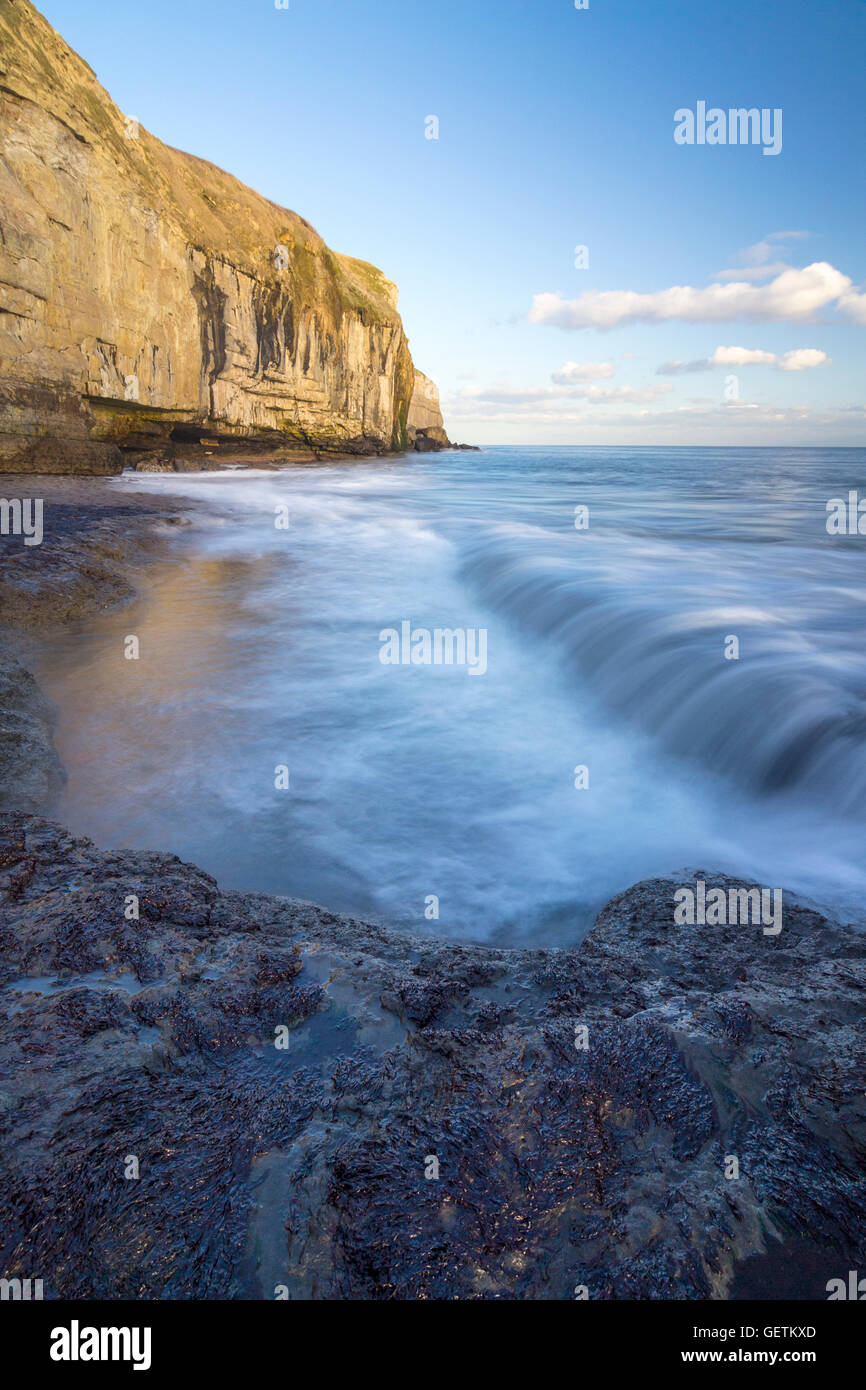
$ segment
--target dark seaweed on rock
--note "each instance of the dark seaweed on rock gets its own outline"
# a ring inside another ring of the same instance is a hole
[[[613,900],[578,951],[506,951],[414,939],[291,900],[221,892],[212,878],[166,854],[101,851],[44,820],[17,813],[0,816],[0,1150],[0,1266],[7,1277],[42,1277],[49,1297],[196,1298],[452,1299],[571,1298],[581,1285],[592,1299],[737,1297],[744,1269],[760,1269],[759,1296],[791,1291],[787,1252],[801,1250],[799,1296],[824,1299],[826,1281],[866,1260],[864,937],[790,903],[777,939],[750,927],[674,928],[672,881],[648,880]],[[740,1179],[724,1178],[725,1155],[739,1157]],[[124,920],[124,900],[139,897],[139,921]],[[574,1048],[574,1025],[589,1029],[588,1050]],[[425,1177],[430,1157],[438,1159],[439,1178]],[[734,883],[700,870],[713,885]],[[140,1176],[124,1176],[133,1155]]]

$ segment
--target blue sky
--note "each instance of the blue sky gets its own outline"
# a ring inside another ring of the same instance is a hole
[[[713,6],[690,0],[589,0],[588,10],[564,0],[295,0],[283,11],[271,0],[151,0],[135,5],[109,0],[42,0],[38,8],[93,68],[121,109],[166,142],[211,160],[310,220],[333,248],[375,262],[401,287],[400,305],[416,364],[439,383],[451,436],[479,443],[866,443],[864,399],[866,324],[866,130],[863,74],[866,69],[865,0],[738,0]],[[706,106],[782,109],[782,152],[765,156],[760,145],[678,145],[674,139],[676,110]],[[439,117],[439,140],[425,139],[426,117]],[[574,268],[577,245],[588,247],[589,268]],[[693,294],[664,295],[678,285]]]

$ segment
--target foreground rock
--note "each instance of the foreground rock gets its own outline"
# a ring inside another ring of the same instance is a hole
[[[373,265],[333,253],[304,218],[262,197],[216,166],[164,145],[116,107],[87,64],[68,47],[28,0],[0,0],[0,468],[7,471],[113,473],[125,462],[148,468],[189,467],[214,455],[290,449],[293,457],[380,453],[405,449],[415,372],[397,306],[397,288]]]
[[[53,743],[53,710],[30,673],[0,638],[0,810],[22,809],[29,811],[43,810],[53,804],[65,781],[65,772]]]
[[[106,853],[35,816],[0,816],[0,1149],[0,1267],[7,1277],[41,1277],[50,1296],[132,1298],[570,1298],[581,1284],[592,1298],[709,1298],[745,1291],[826,1298],[825,1283],[866,1259],[864,939],[803,907],[788,907],[777,939],[754,928],[673,928],[673,884],[657,880],[630,889],[606,907],[579,951],[499,951],[412,939],[299,902],[220,891],[213,879],[168,854]],[[725,1155],[738,1156],[740,1180],[724,1179]],[[589,1028],[589,1050],[574,1049],[575,1024]],[[139,921],[125,919],[131,894],[138,898]]]
[[[150,508],[150,528],[142,524],[148,514],[143,506],[91,505],[87,499],[57,502],[53,497],[45,509],[45,540],[40,546],[26,547],[18,537],[0,537],[0,621],[10,629],[35,631],[75,621],[129,599],[135,591],[129,575],[134,565],[153,555],[158,544],[157,525],[181,520],[164,513],[158,506]],[[0,476],[0,487],[9,480]]]
[[[0,474],[0,498],[31,498],[37,492],[42,503],[42,544],[27,546],[20,535],[0,535],[0,631],[20,638],[27,632],[42,634],[52,627],[77,622],[131,598],[136,592],[143,566],[163,556],[177,527],[188,525],[183,502],[167,496],[112,490],[103,479],[81,477],[28,479],[22,476]]]

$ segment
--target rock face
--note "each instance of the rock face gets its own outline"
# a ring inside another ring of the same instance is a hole
[[[161,468],[196,453],[293,447],[316,454],[379,453],[405,449],[415,373],[397,307],[397,289],[372,265],[331,252],[307,221],[261,196],[212,164],[166,146],[118,110],[90,70],[26,0],[0,0],[0,471],[116,472],[123,463]]]
[[[221,892],[212,878],[167,854],[105,853],[36,816],[0,815],[0,1271],[7,1277],[43,1277],[46,1298],[573,1298],[581,1285],[590,1299],[826,1296],[826,1280],[864,1266],[866,1209],[863,1001],[866,989],[865,939],[802,907],[787,906],[778,938],[749,927],[674,928],[672,881],[640,883],[608,905],[579,950],[501,951],[407,937],[292,900]],[[588,1029],[588,1048],[575,1048],[576,1024]],[[739,1177],[725,1177],[730,1155],[739,1159]],[[700,870],[710,885],[733,885]],[[126,917],[133,894],[139,919]]]
[[[445,429],[439,401],[439,393],[436,384],[422,373],[416,371],[414,388],[410,403],[408,417],[408,445],[419,452],[433,452],[451,446]]]

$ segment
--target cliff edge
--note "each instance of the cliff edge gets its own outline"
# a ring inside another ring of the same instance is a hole
[[[306,220],[263,197],[213,164],[164,145],[115,105],[87,66],[27,0],[0,0],[0,471],[108,473],[127,465],[148,468],[198,466],[206,454],[295,450],[302,454],[376,454],[406,449],[416,376],[397,306],[397,288],[373,265],[332,252]]]

